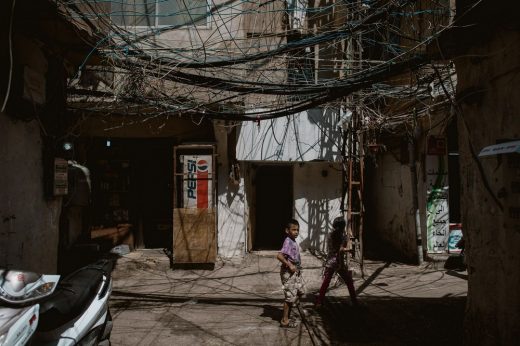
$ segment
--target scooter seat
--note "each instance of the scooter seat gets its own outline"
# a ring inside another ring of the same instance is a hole
[[[39,331],[44,332],[53,330],[77,318],[86,308],[95,297],[98,291],[104,272],[100,267],[91,266],[87,266],[71,274],[61,281],[55,292],[48,299],[41,303],[40,312],[40,323],[38,327]]]

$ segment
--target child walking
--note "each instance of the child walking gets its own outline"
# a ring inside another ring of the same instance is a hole
[[[280,251],[277,256],[277,258],[281,263],[280,274],[285,298],[283,306],[283,316],[280,322],[280,326],[286,328],[293,328],[297,326],[296,322],[290,320],[291,311],[294,305],[298,304],[300,298],[304,293],[304,285],[301,273],[301,260],[298,243],[297,245],[296,240],[299,233],[299,224],[297,220],[291,218],[286,225],[285,232],[287,236]]]
[[[345,283],[348,289],[352,304],[357,305],[358,303],[351,272],[343,261],[343,254],[345,254],[347,250],[347,237],[345,233],[345,229],[346,223],[343,217],[336,217],[333,222],[333,230],[328,237],[328,252],[325,264],[325,268],[323,280],[319,293],[315,303],[316,308],[322,305],[325,294],[333,276],[337,272]]]

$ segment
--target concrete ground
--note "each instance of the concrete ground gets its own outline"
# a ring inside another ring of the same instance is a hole
[[[333,280],[326,304],[319,311],[312,308],[313,297],[320,285],[322,266],[319,259],[310,254],[303,254],[302,259],[308,294],[301,304],[301,315],[296,311],[295,316],[301,323],[294,329],[279,328],[282,311],[282,294],[279,276],[279,265],[274,252],[251,253],[242,262],[218,262],[213,270],[170,270],[168,258],[159,250],[139,250],[119,258],[113,274],[114,284],[110,303],[114,324],[111,340],[113,345],[336,345],[415,345],[432,344],[453,345],[462,343],[462,326],[467,289],[466,273],[448,271],[433,263],[417,266],[371,261],[365,261],[365,279],[356,274],[355,281],[362,307],[351,307],[346,288],[339,280]]]

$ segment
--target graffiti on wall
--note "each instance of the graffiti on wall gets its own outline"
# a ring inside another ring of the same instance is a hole
[[[426,169],[427,201],[426,209],[427,217],[427,249],[429,253],[442,253],[447,251],[449,231],[448,181],[447,162],[446,155],[441,151],[429,152],[426,158]]]

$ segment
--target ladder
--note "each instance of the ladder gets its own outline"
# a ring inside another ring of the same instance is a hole
[[[346,218],[347,226],[347,235],[349,239],[349,248],[350,256],[347,256],[347,266],[351,267],[352,262],[356,262],[360,268],[361,275],[364,279],[363,230],[364,232],[364,205],[363,201],[364,181],[364,138],[362,130],[363,126],[363,121],[362,110],[359,103],[361,102],[359,95],[356,92],[346,98],[346,108],[351,111],[350,119],[344,128],[343,145],[342,151],[343,159],[343,175],[344,179],[343,184],[343,200],[342,207]],[[361,33],[350,38],[345,48],[346,52],[346,59],[351,62],[348,67],[347,74],[359,71],[363,68],[362,63],[363,55]],[[361,15],[361,4],[359,0],[357,2],[357,11],[348,15],[348,20],[357,21]]]
[[[363,200],[364,184],[364,158],[363,135],[361,128],[361,116],[354,105],[351,119],[346,132],[346,155],[344,159],[344,166],[346,170],[344,186],[346,186],[346,203],[345,210],[347,225],[347,234],[349,238],[351,256],[347,256],[347,261],[353,261],[359,264],[362,277],[364,277],[363,235],[364,227],[364,214],[365,212]]]

